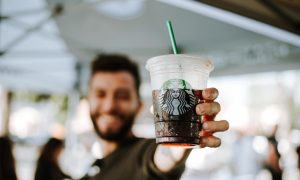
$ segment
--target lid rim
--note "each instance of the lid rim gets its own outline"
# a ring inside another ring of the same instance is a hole
[[[197,63],[198,66],[202,66],[203,67],[210,72],[214,69],[214,66],[212,62],[209,58],[205,57],[201,57],[189,55],[183,54],[179,54],[173,55],[175,54],[171,54],[167,55],[162,55],[153,57],[149,59],[146,63],[146,69],[150,72],[154,65],[155,66],[162,65],[170,63],[170,61],[174,62],[178,62],[179,61],[183,58],[188,58],[187,60],[190,62],[184,61],[183,60],[181,64],[190,64]],[[159,63],[156,62],[160,60],[162,61]],[[160,59],[164,58],[164,60],[163,61]],[[155,65],[152,64],[156,63],[155,64]]]

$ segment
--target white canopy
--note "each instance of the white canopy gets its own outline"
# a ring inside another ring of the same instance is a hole
[[[194,1],[186,0],[88,0],[81,1],[77,0],[48,0],[47,2],[30,0],[26,6],[22,3],[22,7],[18,4],[20,0],[11,0],[3,4],[3,15],[12,15],[16,12],[22,11],[23,15],[3,21],[1,33],[2,41],[2,50],[7,50],[4,55],[0,56],[0,85],[15,89],[22,88],[44,92],[67,92],[76,86],[76,82],[80,80],[83,88],[86,84],[88,73],[88,65],[91,59],[98,53],[106,52],[108,53],[115,52],[128,54],[136,60],[141,66],[141,70],[144,80],[148,81],[148,74],[144,67],[146,60],[150,57],[158,55],[171,53],[171,45],[165,23],[167,19],[172,21],[177,43],[182,53],[209,56],[215,64],[215,69],[212,74],[221,76],[225,75],[269,71],[273,71],[300,68],[300,36],[284,30],[211,6]],[[12,25],[28,24],[26,29],[20,32],[16,28],[14,34],[30,33],[26,38],[19,38],[20,42],[14,46],[12,38],[4,34],[13,34]],[[41,9],[35,12],[31,9]],[[28,14],[24,15],[26,9]],[[34,21],[38,23],[30,24]]]

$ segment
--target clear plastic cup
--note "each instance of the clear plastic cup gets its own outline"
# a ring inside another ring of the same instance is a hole
[[[199,134],[201,130],[201,116],[196,115],[195,108],[196,104],[200,103],[202,99],[202,91],[207,85],[209,74],[213,69],[213,64],[209,59],[202,57],[198,57],[181,54],[177,55],[171,54],[169,55],[164,55],[151,58],[147,61],[146,68],[150,73],[152,90],[153,104],[156,138],[156,143],[167,145],[182,146],[190,146],[199,145],[200,141]]]

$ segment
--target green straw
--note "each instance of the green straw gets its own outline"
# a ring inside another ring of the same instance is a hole
[[[178,49],[177,47],[175,38],[171,22],[172,21],[168,20],[167,23],[168,30],[172,45],[173,52],[174,54],[178,54]],[[186,89],[186,84],[184,80],[182,78],[183,89]],[[181,68],[181,65],[180,66]]]
[[[171,40],[173,52],[174,54],[178,54],[178,51],[175,38],[171,22],[169,19],[167,22],[168,32],[169,30],[169,35]]]

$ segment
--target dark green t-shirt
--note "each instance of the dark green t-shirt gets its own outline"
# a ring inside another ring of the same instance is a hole
[[[90,169],[92,173],[90,173],[83,179],[96,180],[170,180],[174,180],[179,179],[183,172],[185,167],[184,165],[184,161],[180,162],[174,169],[167,173],[163,173],[158,170],[153,162],[153,157],[155,150],[157,146],[154,139],[133,138],[125,142],[116,150],[113,153],[102,159],[98,159],[93,165]],[[98,172],[96,174],[91,176],[94,172]]]

